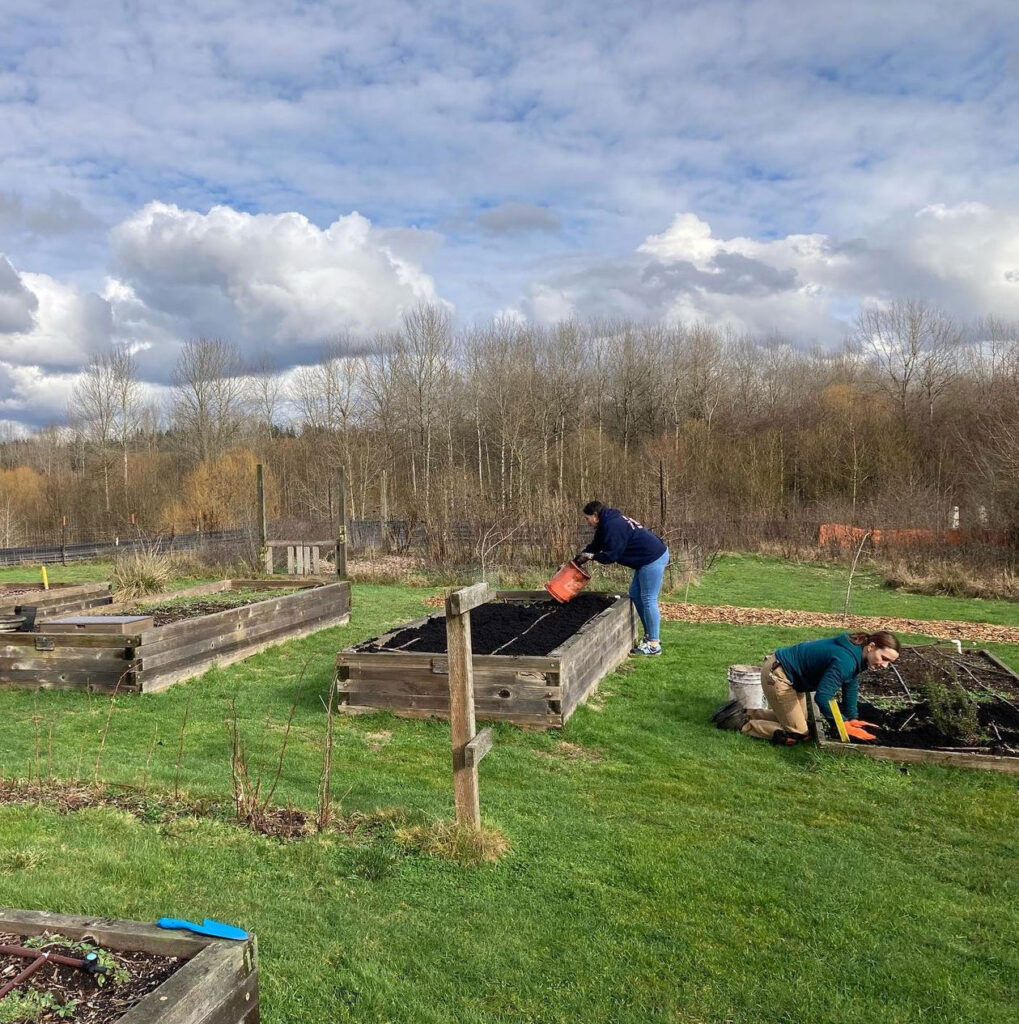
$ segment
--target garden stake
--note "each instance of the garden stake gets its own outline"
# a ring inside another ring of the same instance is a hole
[[[845,743],[849,743],[849,736],[845,726],[844,721],[837,703],[833,698],[829,703],[829,707],[833,716],[841,741]]]

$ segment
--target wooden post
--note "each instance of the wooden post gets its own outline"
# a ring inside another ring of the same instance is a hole
[[[61,563],[65,566],[67,565],[66,546],[67,518],[65,514],[62,514],[61,519]]]
[[[457,823],[480,828],[480,807],[478,787],[477,761],[478,743],[469,752],[468,747],[475,738],[475,718],[470,621],[470,610],[491,599],[492,592],[486,583],[450,592],[445,601],[447,637],[447,647],[451,742],[454,783],[454,800]]]
[[[256,510],[259,548],[259,559],[264,562],[269,573],[273,572],[272,556],[267,546],[267,531],[263,465],[256,464],[257,504]]]
[[[336,552],[336,571],[339,579],[343,580],[347,579],[347,529],[346,506],[347,495],[346,488],[345,470],[341,467],[338,472],[337,487],[337,510],[338,522]]]
[[[381,472],[380,495],[380,523],[381,545],[382,550],[385,554],[389,552],[389,541],[388,518],[389,518],[388,501],[387,470],[382,468]]]

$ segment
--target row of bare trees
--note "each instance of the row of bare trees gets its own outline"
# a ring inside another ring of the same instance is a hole
[[[345,468],[351,517],[409,519],[440,531],[456,520],[559,522],[572,516],[578,501],[594,496],[621,504],[652,521],[668,519],[815,517],[884,525],[949,526],[957,506],[964,520],[1010,531],[1019,524],[1019,325],[990,319],[968,326],[918,301],[862,311],[852,335],[838,351],[801,350],[778,338],[752,338],[701,324],[561,323],[547,328],[505,319],[459,331],[442,308],[422,307],[406,314],[399,330],[367,340],[339,334],[312,364],[279,370],[266,360],[246,367],[236,346],[221,339],[193,339],[181,347],[167,401],[153,402],[127,349],[93,356],[79,378],[68,423],[0,442],[0,541],[51,536],[62,515],[71,517],[78,536],[100,537],[124,529],[132,513],[147,530],[231,526],[250,501],[253,462],[267,464],[274,515],[317,522],[336,517],[336,467]]]

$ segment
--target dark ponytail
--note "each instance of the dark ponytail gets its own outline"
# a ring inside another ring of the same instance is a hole
[[[886,630],[880,630],[873,633],[854,632],[849,634],[850,641],[859,646],[864,647],[872,643],[879,649],[891,649],[898,653],[901,649],[900,641],[894,633]]]

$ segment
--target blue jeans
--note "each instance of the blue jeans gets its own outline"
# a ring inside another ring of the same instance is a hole
[[[629,589],[629,595],[635,606],[648,639],[659,640],[660,616],[658,598],[663,582],[665,569],[671,559],[667,549],[658,559],[634,571],[633,579]]]

